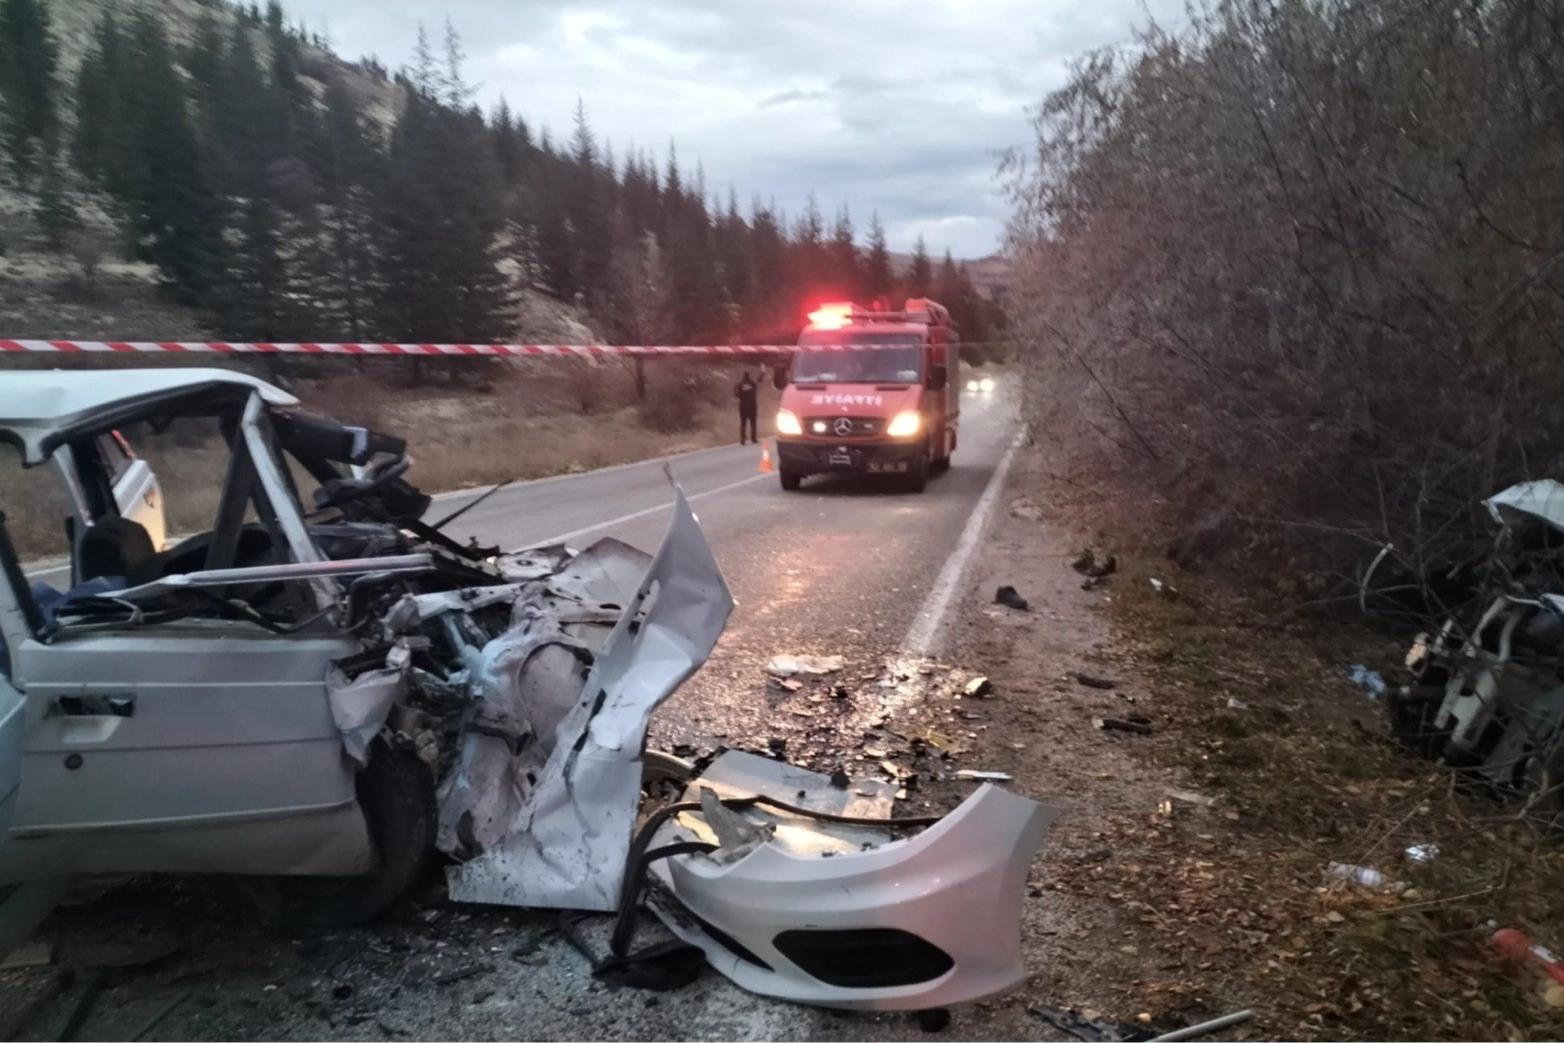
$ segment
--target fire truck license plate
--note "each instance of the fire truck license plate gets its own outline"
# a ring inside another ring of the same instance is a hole
[[[828,464],[834,466],[851,466],[853,462],[851,454],[844,450],[839,450],[831,453],[828,458]]]

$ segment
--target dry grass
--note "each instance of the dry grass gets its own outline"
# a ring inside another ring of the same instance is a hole
[[[1113,830],[1146,844],[1147,858],[1092,868],[1087,886],[1132,893],[1144,919],[1169,940],[1169,976],[1227,977],[1251,991],[1282,1038],[1441,1039],[1557,1039],[1564,1030],[1564,1019],[1543,1001],[1534,981],[1496,963],[1486,942],[1495,926],[1516,926],[1544,944],[1561,942],[1556,896],[1564,892],[1564,852],[1521,819],[1517,807],[1464,789],[1452,774],[1401,752],[1384,736],[1383,709],[1344,680],[1342,663],[1391,663],[1392,648],[1360,634],[1326,632],[1290,621],[1270,606],[1217,585],[1180,578],[1181,597],[1171,601],[1152,592],[1147,571],[1130,568],[1111,586],[1113,619],[1131,658],[1153,684],[1165,723],[1157,754],[1187,770],[1195,787],[1222,800],[1226,831],[1191,834],[1166,817],[1117,823]],[[1397,884],[1399,894],[1326,880],[1330,862],[1373,866]],[[1439,855],[1429,864],[1414,863],[1403,852],[1414,844],[1436,844]]]
[[[731,395],[738,368],[684,365],[650,366],[647,402],[637,403],[629,365],[558,365],[553,359],[530,363],[466,366],[451,383],[444,368],[426,368],[417,387],[392,379],[379,360],[380,369],[358,371],[346,363],[295,367],[294,388],[306,408],[407,437],[414,463],[409,479],[430,492],[584,471],[735,441],[738,422]],[[170,534],[197,532],[209,528],[216,512],[227,456],[215,431],[180,421],[162,436],[144,430],[127,433],[163,483]],[[65,555],[62,521],[65,505],[50,468],[21,471],[12,458],[5,460],[0,505],[7,513],[7,527],[24,560]],[[762,405],[761,434],[770,434],[768,410]]]

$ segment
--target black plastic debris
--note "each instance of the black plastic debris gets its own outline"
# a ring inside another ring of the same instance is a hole
[[[1017,592],[1013,586],[1005,585],[998,588],[995,595],[995,603],[1021,611],[1029,611],[1029,602]]]
[[[948,1008],[934,1008],[917,1011],[917,1019],[919,1027],[924,1033],[942,1033],[950,1026],[951,1016]]]
[[[1117,561],[1116,556],[1110,553],[1100,563],[1096,558],[1092,549],[1088,548],[1073,562],[1071,567],[1076,571],[1086,576],[1099,579],[1114,574],[1117,570]]]
[[[1149,718],[1143,717],[1133,717],[1128,719],[1102,718],[1094,718],[1093,723],[1096,728],[1107,731],[1121,731],[1135,734],[1148,735],[1153,734],[1154,729]]]
[[[1077,671],[1073,671],[1069,674],[1076,682],[1084,686],[1101,690],[1112,690],[1117,687],[1116,682],[1112,680],[1093,676]]]
[[[850,777],[843,769],[838,769],[830,775],[830,785],[835,788],[846,790],[851,781]]]

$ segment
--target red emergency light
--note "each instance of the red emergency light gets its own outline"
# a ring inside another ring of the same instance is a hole
[[[808,317],[813,327],[817,329],[832,330],[840,329],[848,323],[855,307],[849,303],[829,303],[810,313]]]

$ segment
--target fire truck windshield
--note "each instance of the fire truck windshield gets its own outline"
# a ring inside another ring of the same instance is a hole
[[[916,334],[898,334],[840,330],[836,331],[808,331],[800,339],[800,350],[793,361],[792,380],[796,383],[914,383],[920,379],[922,338]],[[892,346],[859,349],[831,350],[829,345],[870,344]],[[810,350],[811,346],[826,350]]]

